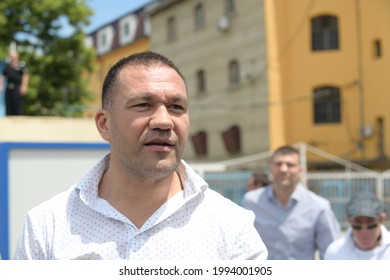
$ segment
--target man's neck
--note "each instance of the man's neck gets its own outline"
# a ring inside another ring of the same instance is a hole
[[[108,170],[103,176],[99,186],[99,196],[107,201],[116,209],[125,216],[138,228],[139,228],[168,200],[183,189],[179,175],[175,172],[164,178],[156,181],[147,183],[138,181],[123,180],[121,181]]]
[[[275,196],[280,203],[283,207],[286,207],[292,194],[296,188],[297,186],[298,185],[292,186],[285,186],[273,185],[273,191]]]

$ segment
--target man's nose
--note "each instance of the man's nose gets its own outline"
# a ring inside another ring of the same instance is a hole
[[[150,124],[149,124],[151,129],[161,129],[165,130],[169,129],[173,129],[174,125],[173,124],[172,117],[170,114],[168,109],[164,106],[159,106],[154,112],[151,117]]]
[[[283,171],[287,171],[288,169],[288,165],[286,163],[282,163],[280,166],[280,169]]]

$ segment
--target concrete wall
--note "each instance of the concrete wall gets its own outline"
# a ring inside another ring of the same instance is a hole
[[[93,118],[82,118],[78,119],[55,117],[38,117],[17,116],[13,117],[6,117],[0,118],[0,142],[32,142],[36,141],[41,142],[105,142],[100,136],[95,125],[95,122]]]

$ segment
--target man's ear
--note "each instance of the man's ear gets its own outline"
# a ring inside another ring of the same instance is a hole
[[[380,220],[382,223],[385,222],[387,216],[386,212],[382,212],[379,217],[380,217]]]
[[[100,109],[95,115],[95,124],[102,138],[108,142],[110,142],[111,138],[110,135],[109,118],[109,114],[107,110],[105,109]]]

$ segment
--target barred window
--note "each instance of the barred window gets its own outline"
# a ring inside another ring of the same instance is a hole
[[[236,10],[235,0],[225,0],[225,8],[227,16],[229,14],[230,14],[234,13]]]
[[[201,94],[206,92],[206,80],[205,71],[203,70],[199,70],[197,73],[197,92]]]
[[[170,17],[167,22],[167,27],[168,35],[167,33],[168,40],[174,40],[176,38],[177,34],[177,32],[176,21],[174,17]]]
[[[335,87],[321,87],[314,90],[314,124],[327,123],[341,123],[341,111],[340,92],[339,88]]]
[[[378,58],[382,57],[382,47],[381,40],[377,39],[378,40],[374,40],[374,57],[376,58]]]
[[[312,37],[312,50],[315,51],[324,50],[339,49],[339,40],[338,21],[337,17],[333,16],[319,16],[311,19]]]
[[[205,26],[205,12],[204,8],[202,4],[198,4],[195,8],[195,26],[196,28],[200,28]]]
[[[239,63],[235,60],[234,60],[229,63],[229,85],[231,86],[235,86],[239,85],[240,81],[240,74]]]

